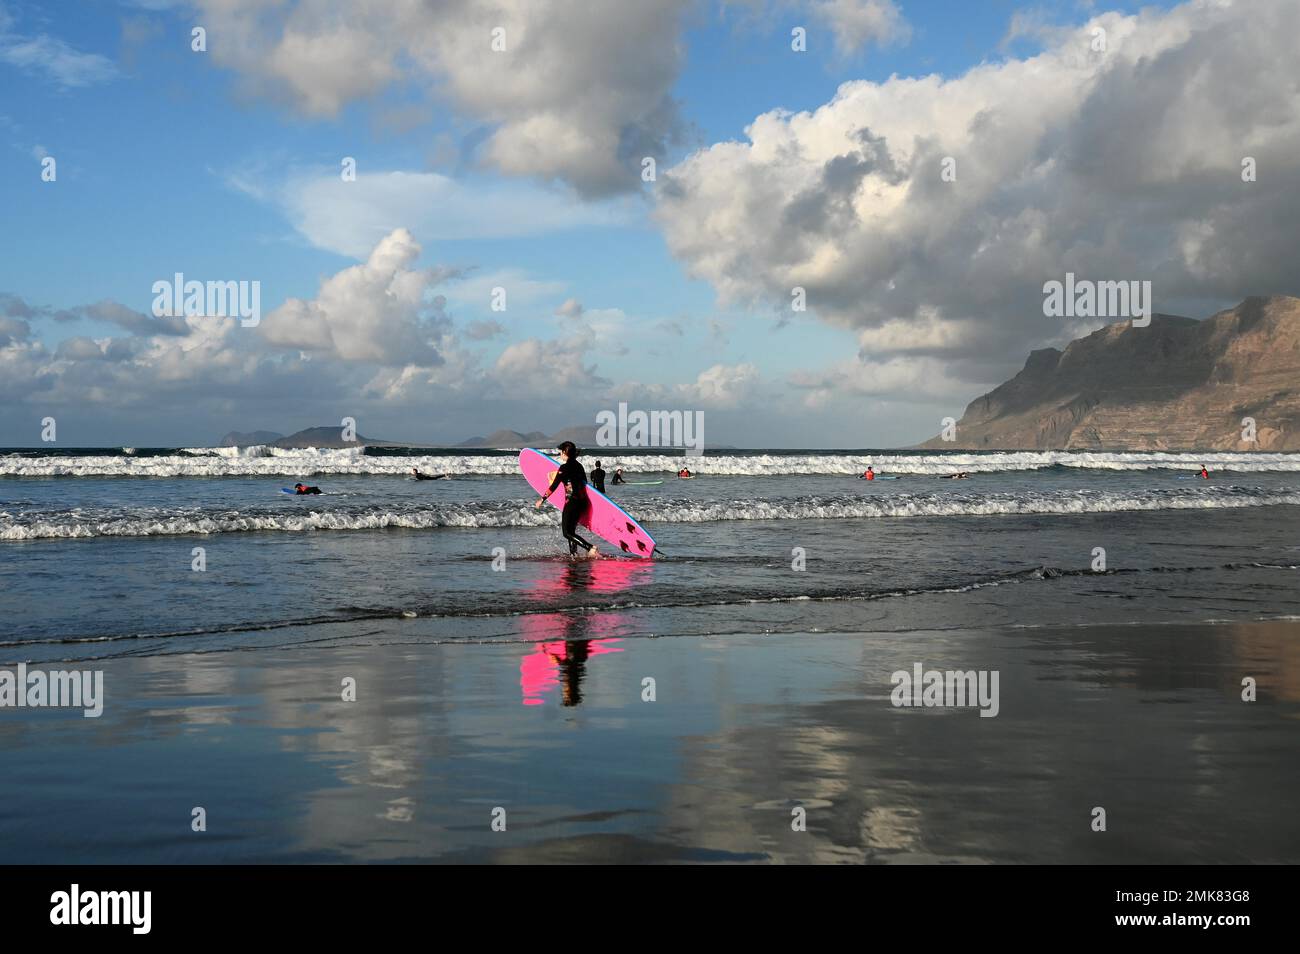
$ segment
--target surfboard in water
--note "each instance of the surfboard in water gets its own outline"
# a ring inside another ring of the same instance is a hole
[[[589,485],[587,491],[591,505],[579,524],[615,546],[623,553],[639,557],[651,557],[655,550],[655,541],[634,519],[607,497]],[[537,495],[545,494],[560,466],[558,462],[534,449],[526,448],[520,452],[519,462],[521,471]],[[563,506],[563,484],[548,501],[561,510]]]

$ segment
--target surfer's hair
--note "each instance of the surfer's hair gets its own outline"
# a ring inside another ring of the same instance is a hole
[[[576,459],[580,456],[580,452],[576,446],[572,441],[564,441],[558,445],[558,450],[566,454],[572,459]]]

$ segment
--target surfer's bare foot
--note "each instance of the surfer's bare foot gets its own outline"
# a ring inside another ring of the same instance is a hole
[[[599,559],[601,555],[597,548],[593,546],[588,550],[587,557],[592,560]]]

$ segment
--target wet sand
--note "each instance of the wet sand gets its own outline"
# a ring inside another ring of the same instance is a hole
[[[923,631],[896,633],[636,638],[602,637],[596,616],[583,640],[409,643],[366,644],[365,623],[342,645],[129,657],[68,666],[103,668],[106,698],[103,717],[89,720],[70,710],[0,708],[0,863],[402,862],[1294,863],[1300,860],[1300,625],[1295,622]],[[983,719],[974,708],[898,708],[891,703],[891,672],[925,668],[998,671],[999,713]],[[1242,702],[1241,680],[1258,683],[1258,701]],[[190,830],[195,806],[206,810],[207,831]],[[343,679],[356,679],[356,702],[342,701]],[[1090,828],[1098,805],[1106,810],[1106,832]],[[806,831],[791,830],[796,808],[806,811]],[[505,831],[493,831],[494,809],[504,809]],[[654,679],[655,701],[644,701],[646,678]]]

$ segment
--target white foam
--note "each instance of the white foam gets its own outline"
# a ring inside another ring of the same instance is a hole
[[[662,454],[631,455],[594,450],[583,457],[588,464],[600,458],[608,472],[619,466],[636,475],[674,473],[686,462],[696,474],[718,476],[857,475],[869,464],[884,474],[942,475],[961,470],[973,473],[1040,470],[1055,467],[1120,471],[1176,470],[1192,474],[1203,464],[1213,471],[1256,472],[1300,472],[1300,454],[1219,452],[1198,454],[1164,453],[1009,452],[981,454],[971,452],[848,454],[717,454],[696,458]],[[490,456],[479,454],[412,456],[366,456],[363,447],[340,449],[287,449],[259,445],[241,448],[187,448],[173,455],[142,457],[132,455],[0,457],[0,476],[166,477],[233,477],[326,475],[330,474],[407,475],[412,467],[437,473],[514,476],[519,472],[514,455]]]
[[[1300,492],[1198,487],[1185,489],[1129,492],[1059,491],[985,495],[941,493],[724,500],[712,502],[676,502],[646,499],[637,509],[637,517],[651,529],[659,523],[699,523],[741,520],[825,520],[1017,515],[1022,514],[1075,514],[1194,509],[1214,510],[1300,504]],[[247,513],[218,510],[175,509],[80,511],[50,515],[29,515],[0,512],[0,541],[112,536],[370,530],[393,528],[413,529],[552,526],[559,519],[553,511],[537,511],[524,500],[495,503],[469,503],[438,506],[416,505],[404,508],[344,504],[305,511],[261,509]]]

